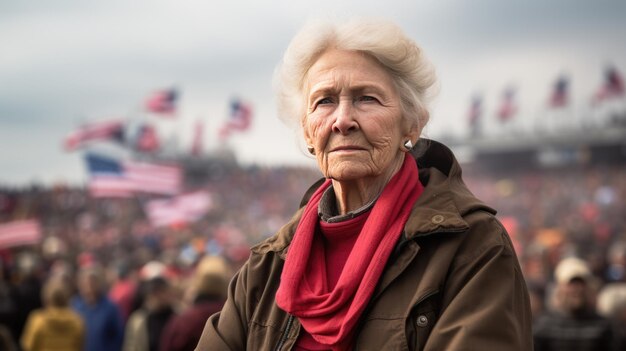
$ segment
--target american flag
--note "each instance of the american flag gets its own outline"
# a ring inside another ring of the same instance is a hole
[[[561,108],[566,106],[568,102],[568,95],[569,81],[566,76],[560,76],[555,83],[553,91],[551,96],[549,100],[549,106],[553,108]]]
[[[614,66],[610,66],[606,68],[604,78],[604,82],[595,94],[593,98],[593,103],[598,103],[607,100],[617,98],[624,96],[625,90],[624,83],[621,75]]]
[[[145,107],[147,111],[158,114],[166,116],[173,116],[176,111],[176,105],[178,97],[178,93],[177,90],[172,88],[173,89],[160,90],[155,92],[146,99],[145,103]]]
[[[124,122],[120,120],[111,120],[109,121],[95,122],[81,126],[78,130],[67,136],[64,141],[64,146],[66,150],[71,151],[83,146],[88,143],[94,141],[111,140],[121,142],[124,138]]]
[[[471,129],[472,135],[476,135],[480,133],[482,112],[482,97],[476,94],[472,99],[469,112],[468,113],[468,117],[469,125]]]
[[[203,122],[201,121],[197,121],[196,124],[194,131],[194,136],[191,149],[191,153],[192,155],[197,156],[201,154],[202,153],[203,143]]]
[[[42,236],[41,226],[37,220],[16,220],[8,223],[0,224],[0,248],[8,248],[25,245],[34,245],[40,243]]]
[[[173,195],[179,193],[182,186],[183,176],[181,168],[176,166],[127,161],[121,161],[104,156],[91,154],[86,154],[86,160],[90,176],[89,185],[90,194],[95,197],[129,197],[138,192],[142,192],[167,195]]]
[[[238,99],[236,99],[231,102],[229,118],[219,131],[219,135],[220,139],[226,139],[230,135],[231,131],[242,131],[246,130],[250,127],[252,119],[252,107],[248,104]]]
[[[515,90],[512,88],[508,88],[504,91],[501,104],[497,112],[498,119],[502,122],[506,122],[510,120],[514,116],[517,111],[517,108],[515,102]]]
[[[160,148],[160,142],[156,130],[152,125],[144,124],[139,129],[135,142],[135,148],[139,151],[149,153],[158,151]]]
[[[151,200],[145,204],[145,211],[152,225],[156,227],[185,223],[189,223],[198,220],[211,208],[213,203],[210,195],[207,191],[201,190],[195,192],[181,195],[168,199]]]

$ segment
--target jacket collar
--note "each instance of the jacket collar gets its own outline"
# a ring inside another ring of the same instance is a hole
[[[422,139],[413,153],[420,171],[420,180],[424,186],[424,191],[413,207],[411,215],[405,226],[405,234],[407,239],[443,232],[463,232],[470,228],[463,217],[470,213],[481,210],[496,214],[495,210],[487,206],[473,195],[462,180],[462,171],[458,162],[449,148],[434,140]]]
[[[426,139],[421,139],[414,149],[413,154],[419,167],[420,180],[424,186],[424,191],[413,207],[412,212],[405,226],[404,237],[409,240],[415,238],[441,233],[459,233],[470,229],[463,217],[469,213],[482,210],[495,214],[495,210],[487,206],[475,197],[463,183],[460,166],[449,148],[438,142]],[[305,206],[316,189],[323,183],[325,179],[320,179],[307,190],[300,204],[300,208],[285,226],[281,228],[276,234],[252,248],[252,252],[261,254],[273,251],[284,258],[288,247],[294,234]]]

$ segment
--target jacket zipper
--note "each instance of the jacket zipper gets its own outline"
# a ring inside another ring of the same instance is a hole
[[[282,335],[276,348],[275,351],[280,351],[282,348],[287,338],[293,323],[294,316],[293,315],[289,315],[287,322],[287,324],[285,330]]]

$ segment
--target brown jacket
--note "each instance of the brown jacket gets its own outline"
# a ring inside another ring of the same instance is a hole
[[[414,206],[402,236],[388,262],[372,298],[361,319],[355,342],[355,350],[418,350],[439,351],[466,350],[489,351],[532,350],[531,319],[528,294],[518,261],[506,231],[494,216],[495,212],[475,198],[462,182],[460,166],[448,148],[431,140],[426,151],[417,161],[425,190]],[[297,319],[283,311],[275,305],[275,296],[288,247],[301,215],[301,209],[277,234],[252,248],[251,256],[230,284],[228,299],[222,311],[208,319],[197,350],[291,350],[298,336],[301,326]],[[305,202],[319,182],[305,195]]]

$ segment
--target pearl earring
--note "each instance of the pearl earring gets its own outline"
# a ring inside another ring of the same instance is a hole
[[[409,151],[413,148],[413,144],[412,144],[411,140],[408,140],[402,145],[407,149],[405,150]]]

